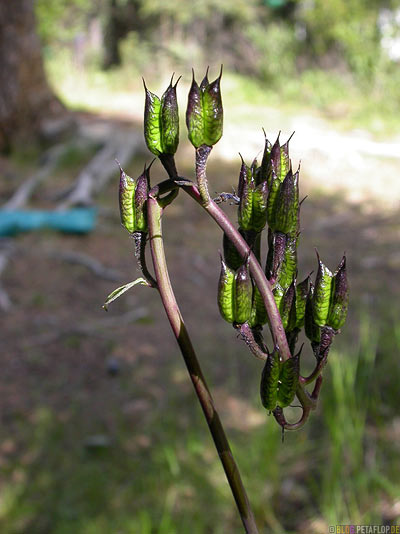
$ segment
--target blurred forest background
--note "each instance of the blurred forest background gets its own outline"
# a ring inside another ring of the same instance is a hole
[[[282,142],[295,130],[290,147],[295,168],[301,159],[301,193],[308,196],[301,213],[300,279],[316,268],[314,246],[332,270],[347,250],[352,299],[348,322],[334,344],[326,371],[319,407],[303,430],[285,435],[261,407],[258,391],[261,367],[218,314],[216,292],[221,234],[183,194],[166,212],[164,224],[172,279],[231,442],[262,533],[326,533],[330,524],[400,524],[399,304],[400,232],[400,0],[199,0],[195,2],[150,0],[15,0],[0,2],[0,311],[1,315],[0,432],[0,531],[5,534],[224,534],[242,531],[225,479],[157,295],[147,288],[134,289],[111,306],[108,315],[100,308],[109,292],[137,276],[130,240],[119,224],[116,157],[132,176],[139,175],[151,156],[145,149],[142,132],[144,76],[149,89],[161,96],[173,72],[183,76],[178,86],[182,140],[176,157],[180,174],[193,178],[193,150],[186,138],[183,119],[192,66],[200,80],[209,64],[212,80],[223,63],[222,92],[225,112],[224,137],[213,150],[208,171],[211,190],[228,191],[237,184],[241,153],[248,163],[263,149],[263,126],[272,142],[280,130]],[[158,162],[152,168],[152,184],[164,177]],[[307,347],[303,366],[312,369],[311,350]],[[233,207],[223,206],[235,218]]]

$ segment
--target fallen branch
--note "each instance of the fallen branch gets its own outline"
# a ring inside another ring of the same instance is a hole
[[[14,193],[10,199],[2,206],[2,209],[9,211],[20,209],[21,207],[25,206],[38,186],[54,171],[62,154],[66,151],[68,145],[64,144],[60,144],[53,147],[46,152],[44,156],[44,162],[34,174],[30,178],[26,179]]]
[[[101,191],[115,174],[116,170],[115,160],[121,161],[121,165],[126,165],[143,141],[138,133],[125,131],[116,133],[111,136],[111,140],[100,149],[92,159],[79,174],[74,183],[71,190],[64,199],[63,201],[58,204],[57,210],[64,210],[75,205],[89,205],[93,203],[93,197]]]
[[[105,280],[112,281],[120,281],[122,277],[122,273],[114,269],[105,266],[97,259],[83,253],[73,251],[57,250],[48,250],[46,251],[49,256],[70,263],[84,266],[97,276]]]

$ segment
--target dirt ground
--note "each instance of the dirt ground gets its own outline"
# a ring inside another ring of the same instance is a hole
[[[186,397],[190,389],[183,365],[175,363],[180,357],[156,291],[139,286],[111,305],[108,314],[101,307],[107,295],[115,288],[138,276],[129,236],[120,226],[117,201],[118,173],[116,168],[115,178],[98,198],[99,215],[95,231],[85,236],[67,235],[46,230],[19,235],[13,239],[16,249],[2,277],[2,284],[11,299],[12,307],[1,314],[0,433],[0,466],[6,466],[10,457],[20,456],[22,464],[31,462],[20,425],[35,426],[44,408],[50,408],[63,423],[72,425],[70,439],[83,441],[101,435],[113,440],[118,439],[120,418],[133,429],[129,447],[131,452],[146,445],[148,438],[140,429],[141,422],[168,404],[171,394]],[[399,272],[400,262],[400,212],[394,208],[398,192],[394,193],[389,206],[364,195],[382,176],[381,165],[383,155],[368,156],[368,169],[362,168],[355,183],[346,185],[354,194],[345,197],[339,192],[316,187],[315,175],[303,165],[300,188],[308,196],[301,211],[300,278],[316,269],[315,246],[327,265],[334,270],[346,250],[351,288],[351,305],[348,323],[336,343],[338,348],[354,343],[354,332],[363,312],[377,314],[387,311],[387,298],[396,303],[400,296]],[[232,329],[219,316],[216,301],[216,288],[219,271],[218,249],[222,247],[220,231],[199,207],[181,192],[176,202],[165,211],[164,224],[167,255],[173,284],[206,374],[215,388],[222,417],[230,430],[260,424],[259,414],[248,405],[246,396],[259,362],[252,360]],[[210,161],[208,172],[211,190],[228,192],[237,182],[239,164],[226,161],[217,151]],[[29,207],[49,207],[53,193],[64,187],[83,163],[62,167],[35,194]],[[117,273],[117,281],[104,280],[82,265],[69,263],[61,259],[61,251],[86,253]],[[6,200],[23,175],[13,178],[21,169],[20,163],[3,160],[6,177],[1,185],[0,198]],[[189,150],[186,146],[178,160],[180,173],[193,177]],[[230,376],[236,377],[232,390],[226,380],[226,358],[239,354],[246,365],[231,363]],[[139,153],[125,170],[133,175],[139,175],[148,156]],[[152,184],[163,177],[161,166],[157,162],[152,171]],[[400,171],[400,160],[390,158],[383,163]],[[356,191],[358,181],[363,178],[367,185]],[[336,146],[332,158],[342,158]],[[224,207],[235,218],[233,207]],[[33,169],[24,167],[24,176]],[[390,197],[392,187],[385,186]],[[296,148],[296,136],[291,145]]]

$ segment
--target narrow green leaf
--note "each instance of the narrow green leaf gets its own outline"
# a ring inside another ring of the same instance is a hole
[[[108,311],[108,307],[110,303],[114,301],[131,288],[138,284],[149,286],[148,282],[143,278],[140,277],[134,281],[128,283],[120,287],[119,287],[109,294],[103,306],[102,306],[105,311]]]

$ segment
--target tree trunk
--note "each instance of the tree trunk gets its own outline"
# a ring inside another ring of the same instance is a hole
[[[52,92],[47,82],[43,66],[40,42],[37,35],[33,5],[33,0],[14,0],[10,1],[0,0],[0,152],[8,151],[17,144],[26,143],[32,140],[38,140],[43,133],[46,121],[55,117],[63,110],[63,106]]]

